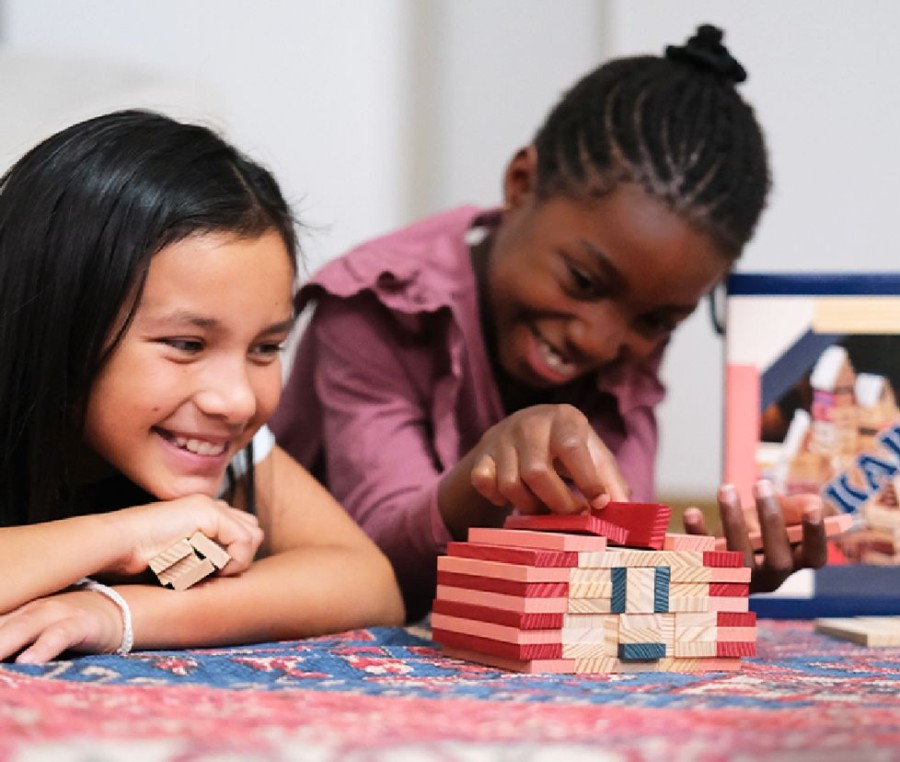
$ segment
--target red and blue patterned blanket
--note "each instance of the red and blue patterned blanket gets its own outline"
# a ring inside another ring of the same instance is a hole
[[[403,629],[371,629],[323,638],[222,649],[136,653],[129,657],[87,656],[40,666],[0,664],[0,760],[218,760],[222,759],[313,760],[451,759],[594,760],[688,759],[693,760],[881,760],[900,759],[900,648],[869,649],[814,633],[811,622],[760,621],[757,654],[737,673],[697,674],[532,675],[508,673],[444,657],[432,642]]]

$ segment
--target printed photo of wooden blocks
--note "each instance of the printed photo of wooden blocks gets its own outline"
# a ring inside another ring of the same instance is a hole
[[[182,539],[150,560],[149,565],[161,584],[176,590],[185,590],[225,566],[231,559],[227,552],[216,543],[197,531],[189,538]]]
[[[639,545],[653,544],[665,549],[619,546],[609,537],[534,529],[543,522],[527,521],[528,529],[471,529],[468,542],[450,542],[446,555],[438,559],[438,586],[431,619],[433,639],[451,656],[517,672],[589,674],[656,671],[691,672],[738,670],[742,657],[755,655],[756,619],[749,607],[750,568],[744,567],[741,553],[715,550],[715,538],[660,534],[661,512],[651,508],[623,518],[613,510],[610,524],[634,537]],[[582,518],[581,530],[591,524]]]

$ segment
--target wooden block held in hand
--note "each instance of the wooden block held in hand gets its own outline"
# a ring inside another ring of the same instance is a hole
[[[216,569],[221,569],[231,561],[231,557],[223,548],[200,532],[198,531],[189,538],[189,542],[192,547],[204,557],[210,560]]]
[[[227,552],[214,542],[201,533],[197,532],[189,538],[180,540],[150,560],[149,565],[162,585],[178,590],[186,589],[225,566],[231,559]]]

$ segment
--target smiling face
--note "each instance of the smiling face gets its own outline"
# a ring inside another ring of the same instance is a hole
[[[485,274],[486,299],[500,367],[513,379],[536,389],[563,384],[620,360],[645,358],[654,352],[728,270],[730,262],[705,234],[699,232],[638,186],[625,182],[600,198],[581,200],[558,196],[538,201],[533,193],[534,165],[532,154],[520,151],[511,164],[506,175],[506,208],[489,254]]]
[[[243,239],[220,233],[191,236],[166,247],[152,258],[144,289],[132,323],[92,386],[86,411],[85,442],[107,464],[161,500],[199,493],[213,496],[218,491],[226,466],[274,411],[281,389],[280,349],[292,325],[292,261],[280,236],[270,231],[256,239]]]

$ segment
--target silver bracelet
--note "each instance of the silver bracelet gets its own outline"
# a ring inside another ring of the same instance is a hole
[[[98,592],[105,596],[116,604],[122,614],[123,622],[123,630],[120,644],[116,651],[117,655],[124,656],[130,653],[134,644],[134,637],[130,607],[125,599],[117,591],[110,587],[90,578],[82,578],[73,586]]]

